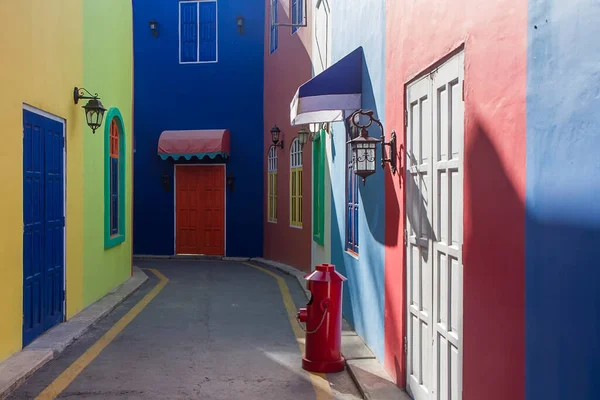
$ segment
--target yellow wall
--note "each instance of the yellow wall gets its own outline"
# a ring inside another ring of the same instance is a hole
[[[2,33],[0,37],[0,150],[1,191],[0,204],[0,220],[3,225],[0,234],[0,361],[22,348],[22,303],[23,299],[22,254],[23,244],[22,131],[22,107],[25,103],[66,119],[66,179],[67,185],[66,208],[66,241],[67,317],[71,316],[82,309],[82,268],[83,206],[82,202],[83,186],[83,135],[92,133],[83,130],[84,114],[80,104],[74,106],[72,97],[73,87],[82,85],[83,77],[82,32],[82,0],[12,0],[0,2],[0,15],[2,19]]]

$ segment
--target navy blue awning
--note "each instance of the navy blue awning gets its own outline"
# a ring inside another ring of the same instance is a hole
[[[354,111],[361,108],[363,53],[362,46],[358,48],[327,69],[299,87],[290,105],[290,117],[292,126],[313,123],[343,121],[344,117],[344,111]]]

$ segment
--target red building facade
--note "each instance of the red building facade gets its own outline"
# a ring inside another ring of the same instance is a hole
[[[299,127],[290,127],[290,102],[299,86],[312,77],[311,50],[312,2],[308,0],[307,13],[302,8],[305,2],[298,0],[266,0],[264,72],[264,200],[264,258],[287,264],[306,271],[310,271],[311,265],[312,219],[311,211],[312,193],[312,146],[310,141],[301,146],[297,141]],[[271,130],[275,125],[281,130],[281,139],[277,146],[273,146]],[[278,24],[303,24],[305,15],[308,27],[271,26],[271,15]]]
[[[461,115],[465,119],[456,125],[465,127],[460,168],[462,168],[460,233],[462,238],[455,248],[462,258],[460,319],[457,323],[459,336],[457,393],[462,392],[462,399],[524,399],[524,248],[526,127],[527,3],[504,0],[484,4],[470,0],[409,3],[387,0],[386,81],[386,105],[387,127],[400,133],[398,147],[402,168],[399,175],[386,174],[386,230],[385,365],[402,387],[409,385],[415,374],[411,370],[411,324],[413,301],[408,291],[412,284],[410,277],[411,253],[403,243],[405,235],[411,240],[410,211],[411,172],[418,169],[409,159],[409,172],[405,170],[406,149],[413,147],[408,136],[411,131],[410,108],[420,102],[408,100],[416,82],[436,82],[444,72],[442,65],[454,56],[464,57]],[[434,301],[430,328],[438,335],[444,323]],[[434,106],[443,94],[434,87],[430,93]],[[405,355],[405,339],[409,348]]]

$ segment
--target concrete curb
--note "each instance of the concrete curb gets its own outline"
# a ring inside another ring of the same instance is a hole
[[[148,280],[148,276],[138,267],[134,267],[132,277],[99,300],[86,308],[69,320],[51,329],[22,350],[0,364],[0,399],[4,399],[40,368],[57,356],[76,340],[88,331],[93,325],[112,311],[138,289],[142,284]]]
[[[407,393],[403,390],[397,387],[393,380],[384,368],[377,360],[375,356],[359,335],[355,332],[347,321],[343,318],[342,335],[342,350],[346,363],[346,367],[350,376],[356,385],[363,398],[370,400],[411,400]],[[250,261],[267,266],[272,267],[288,275],[294,276],[304,291],[308,300],[310,297],[310,293],[307,289],[304,277],[307,273],[285,264],[260,258],[252,258]]]
[[[302,288],[307,298],[310,299],[310,293],[307,289],[306,284],[306,280],[303,278],[309,273],[301,271],[294,267],[281,263],[269,260],[262,258],[251,258],[250,261],[262,264],[276,269],[284,273],[295,277]]]

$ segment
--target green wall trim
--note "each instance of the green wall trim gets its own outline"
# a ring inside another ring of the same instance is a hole
[[[316,140],[313,142],[313,169],[314,173],[313,184],[313,205],[314,209],[313,214],[313,241],[319,245],[324,247],[325,194],[324,190],[325,182],[325,136],[326,132],[324,130],[320,130]]]
[[[104,245],[105,249],[111,248],[125,242],[125,223],[127,218],[125,210],[125,205],[126,193],[125,188],[126,172],[126,134],[122,116],[118,108],[112,108],[109,109],[106,115],[104,131]],[[111,236],[110,221],[110,124],[115,117],[120,131],[119,144],[119,225],[119,234]]]

